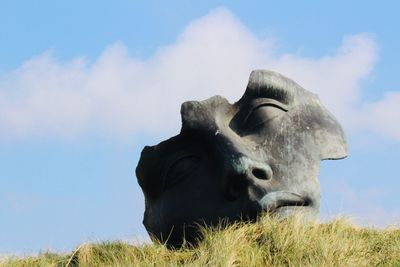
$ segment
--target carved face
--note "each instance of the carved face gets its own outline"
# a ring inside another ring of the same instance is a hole
[[[320,190],[318,177],[320,161],[326,159],[340,159],[346,157],[347,153],[346,141],[341,127],[331,114],[322,106],[317,96],[307,91],[291,80],[277,73],[261,70],[252,72],[245,94],[238,102],[231,104],[223,97],[215,96],[202,102],[192,101],[183,103],[181,108],[182,126],[180,134],[152,147],[146,146],[143,150],[136,172],[139,183],[145,195],[145,205],[144,224],[149,233],[163,242],[173,246],[179,246],[184,238],[193,243],[198,237],[197,224],[215,225],[222,219],[229,222],[240,220],[254,220],[264,211],[283,218],[297,211],[311,219],[318,215],[319,209]]]

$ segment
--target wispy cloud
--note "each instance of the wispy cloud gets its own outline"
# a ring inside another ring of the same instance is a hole
[[[217,9],[188,25],[172,45],[160,48],[151,58],[144,60],[130,56],[126,47],[121,43],[116,43],[109,46],[95,62],[87,63],[84,58],[77,58],[67,62],[59,62],[50,51],[30,59],[17,69],[0,75],[0,136],[26,138],[34,136],[53,136],[62,138],[75,137],[82,134],[94,132],[113,136],[130,135],[141,132],[154,133],[179,131],[179,107],[181,102],[191,99],[204,99],[217,94],[225,96],[231,101],[236,101],[243,93],[250,70],[257,68],[265,68],[278,71],[294,79],[306,88],[319,94],[322,100],[343,123],[348,130],[356,131],[368,129],[394,139],[400,140],[400,108],[400,92],[388,92],[382,100],[370,103],[361,102],[362,90],[360,83],[370,74],[377,56],[377,47],[372,37],[364,34],[345,37],[335,54],[316,58],[309,58],[294,54],[277,54],[274,49],[275,42],[270,39],[261,39],[244,26],[235,16],[225,9]]]
[[[348,217],[355,223],[365,226],[383,227],[392,226],[400,226],[400,213],[395,202],[391,205],[383,205],[384,199],[396,199],[397,192],[390,192],[387,185],[385,186],[380,185],[368,186],[363,188],[351,186],[349,183],[341,179],[325,179],[323,186],[323,203],[321,215],[323,220],[334,218],[341,214],[342,215]]]

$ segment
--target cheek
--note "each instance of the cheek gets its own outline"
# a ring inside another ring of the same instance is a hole
[[[210,213],[215,207],[219,205],[220,199],[220,191],[216,182],[216,178],[204,171],[198,171],[196,174],[176,185],[172,188],[161,195],[156,204],[159,216],[166,218],[170,221],[186,221],[194,218],[203,217]]]

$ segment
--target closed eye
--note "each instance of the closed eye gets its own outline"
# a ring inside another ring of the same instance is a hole
[[[200,158],[194,155],[189,154],[183,155],[174,160],[171,164],[169,164],[163,176],[163,192],[168,190],[187,179],[191,176],[193,172],[197,170],[200,164]]]
[[[256,127],[262,124],[264,124],[282,115],[288,111],[287,106],[277,101],[270,99],[257,99],[250,105],[249,111],[247,115],[243,121],[243,127],[248,130]]]

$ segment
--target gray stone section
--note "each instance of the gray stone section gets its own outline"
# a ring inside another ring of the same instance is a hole
[[[222,96],[215,96],[203,101],[188,101],[181,105],[182,128],[179,134],[155,146],[146,146],[143,150],[136,171],[137,178],[145,196],[145,205],[144,224],[148,232],[155,238],[175,247],[180,246],[184,239],[193,244],[200,238],[197,225],[215,225],[222,220],[229,223],[241,220],[255,221],[264,211],[279,217],[286,217],[299,212],[306,218],[315,219],[319,212],[320,199],[319,170],[320,161],[327,159],[341,159],[347,156],[347,145],[342,128],[335,118],[322,105],[316,95],[304,89],[293,81],[275,72],[263,70],[256,70],[251,73],[246,91],[238,102],[231,104]]]

